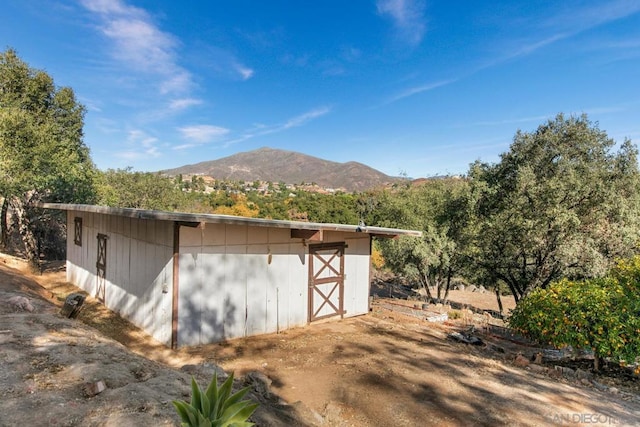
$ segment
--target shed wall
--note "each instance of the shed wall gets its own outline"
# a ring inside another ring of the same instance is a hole
[[[308,323],[309,250],[302,239],[292,238],[290,229],[228,224],[208,223],[201,227],[180,227],[178,322],[178,346],[188,346],[209,343],[234,338],[276,332]],[[106,260],[105,305],[147,332],[166,345],[171,345],[173,258],[173,222],[85,212],[68,211],[67,280],[95,297],[98,284],[96,264],[98,247],[96,238],[99,233],[108,236]],[[368,313],[370,237],[367,233],[325,232],[323,242],[345,242],[344,283],[344,317]],[[77,216],[83,220],[81,246],[74,243],[74,220]]]
[[[189,346],[209,343],[234,338],[274,332],[297,326],[305,325],[308,321],[308,246],[300,239],[292,239],[287,229],[218,224],[207,224],[204,228],[181,227],[180,238],[179,304],[178,345]],[[346,242],[348,246],[345,252],[345,296],[344,300],[345,316],[352,316],[368,312],[370,242],[368,235],[356,235],[352,233],[332,232],[325,233],[324,242]]]
[[[105,306],[118,313],[166,345],[171,344],[172,287],[173,223],[168,221],[146,220],[94,213],[68,211],[67,216],[68,231],[67,246],[67,280],[93,296],[96,296],[98,281],[96,264],[97,258],[97,233],[108,235],[106,259]],[[74,221],[76,217],[82,218],[82,246],[74,244]]]

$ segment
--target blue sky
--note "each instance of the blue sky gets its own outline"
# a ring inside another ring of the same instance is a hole
[[[254,1],[92,0],[4,0],[0,17],[0,48],[13,47],[24,61],[51,74],[59,86],[70,86],[87,109],[84,138],[98,167],[153,171],[214,159],[267,146],[300,152],[338,162],[359,161],[391,175],[406,174],[412,177],[465,173],[475,159],[494,163],[509,146],[517,130],[530,131],[558,113],[586,114],[619,143],[627,137],[637,143],[640,139],[640,0],[580,1],[534,1],[324,0]]]

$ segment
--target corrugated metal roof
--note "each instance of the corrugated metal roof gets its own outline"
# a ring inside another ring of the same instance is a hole
[[[148,219],[194,223],[217,223],[279,228],[299,230],[334,231],[367,233],[374,236],[391,237],[402,235],[421,236],[422,232],[414,230],[406,230],[390,228],[353,225],[277,220],[214,214],[205,214],[138,209],[134,208],[118,208],[103,206],[79,204],[45,203],[40,203],[39,207],[58,210],[96,213],[142,219]]]

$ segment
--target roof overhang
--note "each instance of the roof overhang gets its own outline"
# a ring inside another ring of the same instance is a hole
[[[393,238],[403,235],[421,237],[422,231],[377,227],[339,224],[263,219],[259,218],[252,218],[228,215],[175,212],[129,208],[118,208],[103,206],[79,204],[47,203],[39,203],[39,207],[47,209],[93,213],[143,219],[177,222],[187,224],[199,224],[203,226],[207,223],[212,223],[290,229],[292,237],[308,240],[322,240],[322,234],[326,231],[365,233],[375,237]]]

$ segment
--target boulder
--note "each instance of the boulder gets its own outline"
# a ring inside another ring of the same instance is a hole
[[[527,358],[521,354],[519,354],[515,357],[514,361],[514,364],[519,367],[525,367],[529,366],[530,362],[528,358]]]
[[[100,381],[84,383],[82,387],[83,395],[86,397],[93,397],[102,392],[107,388],[104,381],[100,380]]]
[[[261,372],[257,371],[252,371],[246,374],[243,381],[244,385],[249,387],[262,398],[268,400],[272,400],[277,397],[273,395],[270,389],[272,381],[268,376]]]
[[[31,303],[29,299],[23,296],[14,296],[9,298],[6,302],[17,311],[27,311],[32,312],[36,309]]]
[[[560,372],[563,377],[567,378],[575,378],[576,376],[576,371],[571,368],[556,365],[554,368],[556,371]]]
[[[546,367],[539,365],[534,364],[530,364],[527,368],[533,372],[540,374],[544,374],[548,372],[548,370]]]
[[[472,335],[464,334],[457,332],[453,332],[448,335],[448,338],[458,342],[461,342],[466,344],[477,345],[484,345],[484,342],[478,337]]]
[[[576,368],[575,374],[576,378],[580,379],[581,380],[583,379],[590,380],[593,378],[593,374],[591,372],[583,370],[578,368],[577,370]]]

